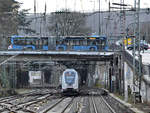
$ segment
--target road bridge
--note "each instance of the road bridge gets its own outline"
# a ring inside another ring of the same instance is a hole
[[[3,58],[3,60],[10,57],[11,56],[15,56],[12,60],[16,60],[21,61],[26,59],[35,60],[42,60],[46,59],[59,61],[64,60],[62,61],[66,60],[68,61],[69,60],[80,60],[97,61],[107,61],[113,59],[113,56],[114,52],[89,52],[85,51],[87,52],[71,51],[0,51],[1,61]]]

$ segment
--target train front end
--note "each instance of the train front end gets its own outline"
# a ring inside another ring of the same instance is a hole
[[[78,73],[73,69],[68,69],[66,70],[65,70],[62,76],[62,92],[65,93],[69,94],[76,93],[79,91],[78,77]]]

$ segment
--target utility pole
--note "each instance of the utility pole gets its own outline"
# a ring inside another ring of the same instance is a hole
[[[137,37],[136,34],[137,34],[136,31],[137,24],[136,21],[137,17],[136,19],[136,13],[134,13],[135,22],[134,25],[134,31],[133,44],[133,52],[132,50],[133,58],[133,81],[134,87],[133,85],[133,90],[135,93],[135,83],[136,79],[135,68],[135,41]],[[134,0],[134,8],[136,12],[136,0]],[[134,98],[134,104],[135,102],[135,96]]]
[[[125,85],[126,81],[124,80],[126,80],[124,74],[124,56],[125,46],[124,42],[125,34],[125,13],[124,8],[125,4],[124,6],[124,0],[120,0],[120,23],[121,31],[120,31],[122,38],[122,46],[124,47],[122,47],[121,62],[122,62],[121,67],[121,75],[123,83],[123,92],[125,99],[125,100],[129,97],[125,95],[128,95],[124,92],[126,92],[125,89],[126,91]]]
[[[140,53],[141,50],[140,45],[140,39],[141,41],[140,34],[140,22],[139,18],[140,8],[140,0],[137,1],[137,0],[134,1],[135,13],[135,23],[134,30],[134,34],[136,38],[136,40],[134,37],[133,41],[134,45],[133,54],[133,59],[134,73],[133,72],[134,76],[134,85],[137,85],[138,86],[139,94],[139,100],[141,103],[140,89],[141,91],[141,80],[142,72],[141,68],[142,60],[141,62],[142,59]],[[138,75],[136,78],[135,73],[135,41],[139,42],[138,43]],[[139,81],[137,83],[139,84],[135,84],[136,81]],[[134,102],[135,104],[135,99]]]
[[[140,19],[139,21],[140,17],[139,19],[140,5],[140,0],[138,0],[138,8],[137,12],[138,18],[138,38],[139,44],[138,53],[139,67],[139,76],[138,80],[139,82],[139,95],[140,93],[141,87],[141,83],[142,69],[141,71],[142,64],[142,60],[141,62],[142,59],[140,54],[141,50],[140,41],[141,43],[140,30]],[[141,96],[139,96],[139,100],[141,103]]]
[[[99,35],[101,35],[101,31],[100,18],[100,0],[99,1]]]

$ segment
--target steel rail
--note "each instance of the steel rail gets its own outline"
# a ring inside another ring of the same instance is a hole
[[[94,100],[92,96],[91,98],[94,110],[95,113],[98,113],[98,111]]]
[[[51,106],[42,113],[47,113],[48,112],[55,107],[65,99],[66,98],[63,98],[61,99],[53,105]]]
[[[101,96],[101,98],[105,104],[110,110],[112,113],[116,113],[114,109],[107,103],[105,99]]]
[[[10,105],[12,106],[2,105],[0,104],[3,108],[0,110],[0,112],[2,112],[6,111],[6,110],[11,112],[16,113],[15,111],[21,110],[22,111],[31,112],[29,113],[34,113],[36,112],[28,109],[26,109],[26,108],[31,105],[39,102],[43,100],[43,97],[42,99],[38,99],[39,98],[41,97],[38,96],[35,98],[30,99],[28,102],[22,102],[15,105],[14,105],[11,103],[7,103],[13,100],[14,100],[24,97],[19,95],[18,97],[16,96],[13,98],[14,97],[8,98],[7,97],[5,101],[5,99],[0,102],[2,103],[3,101],[3,103],[7,102],[5,103],[12,104]],[[49,94],[50,95],[45,94],[41,96],[43,96],[47,95],[44,99],[48,99],[46,98],[53,96]],[[17,105],[23,105],[21,104],[25,104],[27,105],[21,106],[23,107]],[[30,94],[34,94],[36,92],[32,93],[28,93]],[[38,100],[36,100],[37,98]],[[28,104],[26,103],[30,103]]]
[[[66,107],[65,107],[61,113],[65,113],[66,109],[70,106],[71,106],[71,105],[73,102],[75,97],[73,97]]]

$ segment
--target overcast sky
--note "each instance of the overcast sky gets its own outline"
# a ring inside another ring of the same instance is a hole
[[[53,12],[58,10],[66,8],[69,9],[76,11],[89,12],[90,10],[90,12],[95,10],[95,11],[99,9],[99,5],[99,0],[36,0],[36,12],[39,13],[43,13],[45,9],[45,2],[47,5],[47,13]],[[34,0],[15,0],[24,4],[21,5],[21,9],[31,9],[30,12],[30,13],[34,13]],[[100,9],[103,10],[108,10],[108,4],[109,0],[100,0],[101,7]],[[141,6],[142,8],[146,8],[150,7],[150,0],[141,0]],[[126,5],[127,4],[128,4],[133,6],[134,4],[134,0],[124,0]],[[110,0],[111,3],[120,3],[120,0]]]

